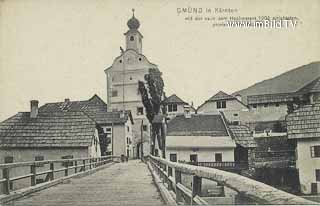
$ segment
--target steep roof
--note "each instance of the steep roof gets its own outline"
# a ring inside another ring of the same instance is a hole
[[[233,93],[233,95],[240,94],[244,103],[247,103],[247,96],[253,95],[276,94],[282,94],[293,93],[298,91],[304,87],[311,83],[320,77],[320,62],[315,62],[302,66],[301,66],[286,72],[273,78],[265,80],[261,82],[255,84],[245,89]]]
[[[255,140],[248,127],[243,125],[229,125],[229,128],[231,132],[231,136],[234,138],[235,142],[243,147],[248,148],[252,148],[257,146],[257,144]]]
[[[97,95],[92,96],[89,100],[79,101],[71,101],[67,99],[64,102],[48,103],[40,107],[39,110],[41,112],[49,112],[68,111],[87,111],[92,112],[103,111],[107,112],[107,104]]]
[[[187,118],[183,115],[179,115],[172,119],[168,124],[167,130],[167,134],[170,136],[229,136],[225,125],[221,116],[222,115],[196,114],[192,114],[190,118]]]
[[[163,102],[165,104],[175,103],[178,104],[188,104],[180,98],[175,94],[172,95],[166,98]]]
[[[219,92],[211,97],[208,101],[214,101],[223,100],[236,99],[236,97],[230,95],[225,93],[226,92],[220,91]]]
[[[97,95],[92,96],[89,100],[79,101],[73,101],[65,100],[64,102],[48,103],[40,107],[39,110],[41,112],[56,112],[75,111],[79,112],[82,111],[99,124],[103,125],[104,124],[108,124],[115,123],[113,124],[125,123],[130,118],[131,122],[133,123],[132,117],[130,112],[124,112],[126,113],[122,116],[120,111],[108,112],[107,111],[107,104]]]
[[[315,104],[311,105],[306,105],[300,108],[287,116],[286,120],[287,122],[287,128],[288,138],[290,139],[311,138],[320,138],[320,102],[316,102]]]
[[[88,147],[91,143],[96,127],[96,123],[82,112],[72,112],[39,112],[37,118],[30,118],[30,112],[21,112],[6,120],[0,123],[0,147],[20,147],[24,148],[37,147]]]

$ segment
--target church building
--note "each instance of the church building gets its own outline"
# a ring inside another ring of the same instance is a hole
[[[150,151],[150,124],[146,116],[146,112],[142,102],[142,99],[138,89],[138,82],[143,81],[146,74],[152,69],[159,71],[156,65],[150,62],[142,52],[142,44],[143,36],[139,30],[140,24],[139,20],[134,16],[134,9],[132,18],[128,20],[127,25],[129,29],[124,33],[126,45],[125,51],[121,46],[121,55],[115,58],[111,66],[106,69],[105,70],[107,85],[107,102],[109,111],[131,111],[134,123],[133,128],[133,132],[135,137],[133,143],[133,151],[136,155],[136,157],[140,157],[141,154],[147,155]]]

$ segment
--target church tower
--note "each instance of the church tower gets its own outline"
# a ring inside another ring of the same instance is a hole
[[[126,33],[124,33],[125,39],[125,50],[120,47],[121,51],[119,56],[115,58],[111,66],[106,69],[105,70],[107,85],[107,102],[109,111],[130,111],[132,115],[134,124],[133,127],[134,141],[133,150],[135,151],[137,158],[143,152],[144,156],[148,154],[150,149],[150,136],[151,128],[148,120],[146,117],[146,113],[138,87],[138,81],[145,81],[145,75],[148,74],[151,68],[159,71],[157,65],[150,62],[142,53],[142,35],[139,31],[140,25],[140,21],[136,18],[133,9],[133,15],[127,22],[128,29]],[[144,144],[140,144],[142,140]]]
[[[131,49],[135,50],[138,53],[142,53],[142,40],[143,36],[142,35],[138,30],[140,26],[140,24],[139,20],[135,18],[134,13],[134,8],[133,10],[133,14],[132,18],[128,20],[127,25],[129,28],[129,30],[125,33],[124,33],[126,40],[126,50]]]

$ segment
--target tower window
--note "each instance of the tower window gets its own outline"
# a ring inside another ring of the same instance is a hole
[[[134,36],[130,36],[130,41],[134,41]]]
[[[143,59],[139,58],[139,62],[140,61]]]

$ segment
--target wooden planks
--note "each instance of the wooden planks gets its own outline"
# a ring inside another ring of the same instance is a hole
[[[81,206],[94,205],[92,206],[103,205],[162,205],[164,204],[161,199],[156,187],[155,187],[150,173],[146,165],[138,160],[133,160],[126,163],[119,163],[88,176],[77,179],[71,179],[69,183],[65,184],[61,184],[56,186],[33,194],[29,196],[8,204],[6,205],[25,206],[49,206],[53,205],[66,206]]]

